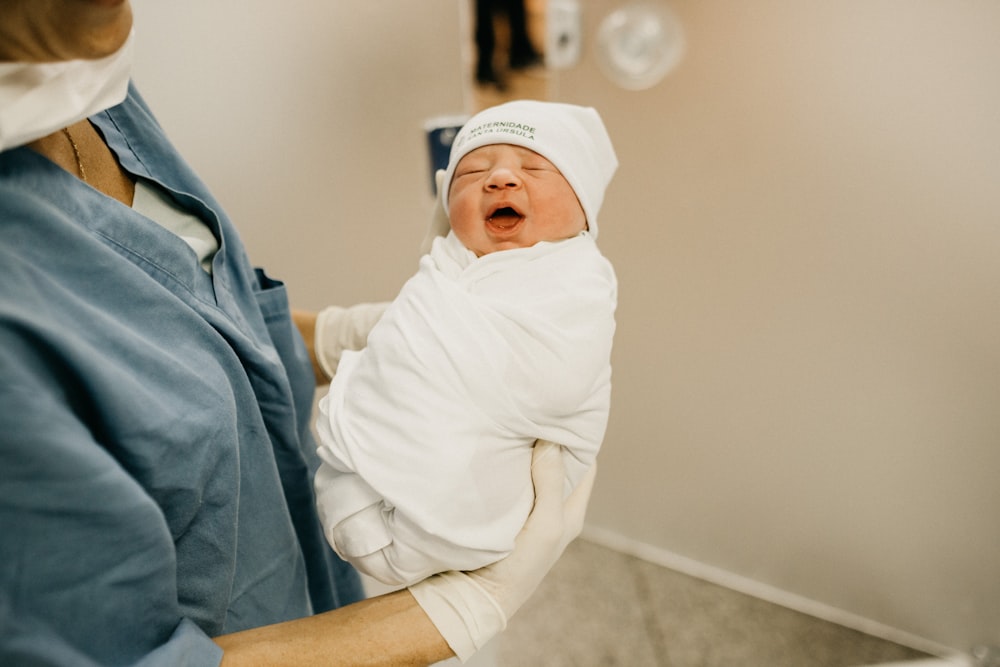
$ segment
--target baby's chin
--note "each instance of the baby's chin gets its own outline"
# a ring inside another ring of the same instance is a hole
[[[526,238],[516,239],[498,240],[488,244],[484,247],[481,245],[472,252],[478,257],[493,253],[532,247],[540,243],[547,242],[554,243],[567,240],[571,238],[575,238],[579,233],[569,237],[524,239]]]
[[[534,245],[534,243],[522,243],[504,242],[502,243],[497,243],[492,246],[475,252],[478,257],[481,257],[488,254],[530,247]]]

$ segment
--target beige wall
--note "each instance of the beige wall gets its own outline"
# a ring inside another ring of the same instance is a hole
[[[688,54],[678,70],[658,87],[638,94],[617,91],[597,72],[593,48],[582,65],[558,78],[561,99],[600,105],[619,149],[622,167],[606,202],[601,242],[620,272],[621,295],[614,410],[590,522],[617,533],[960,649],[979,641],[1000,641],[1000,220],[1000,83],[995,65],[1000,59],[1000,4],[985,2],[839,2],[690,0],[672,3],[687,31]],[[615,2],[586,2],[588,33]]]
[[[597,531],[683,557],[945,646],[966,650],[977,642],[1000,643],[1000,240],[1000,39],[1000,5],[986,0],[752,0],[674,0],[687,34],[688,50],[679,70],[651,91],[625,92],[608,83],[596,68],[592,36],[601,17],[620,2],[584,0],[587,34],[583,62],[554,80],[560,100],[598,105],[616,142],[622,166],[605,202],[600,242],[618,269],[621,285],[613,413],[588,523]],[[421,122],[431,115],[461,111],[457,8],[453,0],[413,3],[348,2],[280,3],[135,0],[140,32],[137,79],[166,126],[242,227],[254,258],[288,283],[301,306],[390,298],[413,269],[429,198]]]
[[[239,225],[255,261],[287,282],[298,305],[315,308],[333,302],[391,299],[415,268],[431,200],[423,124],[428,117],[464,111],[456,0],[436,0],[412,4],[358,0],[271,2],[256,0],[133,0],[137,23],[137,83],[166,128]]]

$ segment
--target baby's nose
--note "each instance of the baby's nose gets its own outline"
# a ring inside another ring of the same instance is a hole
[[[520,187],[521,181],[515,172],[508,168],[498,168],[492,171],[487,181],[487,188],[491,190],[508,189],[512,189]]]

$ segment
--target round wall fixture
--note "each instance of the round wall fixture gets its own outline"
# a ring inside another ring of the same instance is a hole
[[[663,3],[640,3],[625,6],[612,12],[602,21],[598,34],[598,58],[601,68],[612,81],[623,88],[631,90],[641,90],[651,87],[663,79],[679,62],[684,50],[684,37],[680,23],[672,11]]]

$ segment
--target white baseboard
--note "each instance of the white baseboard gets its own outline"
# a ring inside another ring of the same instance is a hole
[[[968,659],[961,657],[957,657],[953,659],[939,658],[911,661],[887,663],[880,663],[877,665],[870,665],[865,667],[972,667],[972,662]]]
[[[952,667],[972,664],[966,654],[941,644],[860,616],[748,578],[633,539],[603,528],[588,525],[583,528],[581,538],[610,549],[774,604],[889,641],[944,659],[901,664]]]

